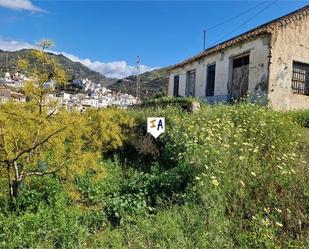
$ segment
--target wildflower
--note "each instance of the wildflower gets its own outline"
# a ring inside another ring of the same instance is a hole
[[[244,188],[245,184],[243,181],[239,180],[242,186],[243,186]]]
[[[252,176],[256,177],[256,173],[252,171],[250,172]]]
[[[280,227],[283,227],[283,224],[279,223],[280,222],[275,222],[276,225]]]
[[[282,213],[282,212],[279,208],[275,208],[275,209],[278,213]]]
[[[197,176],[197,177],[194,178],[197,180],[201,180],[201,178]]]
[[[266,219],[262,219],[262,224],[266,226],[269,226],[270,224],[269,220],[268,219],[267,217]]]
[[[241,161],[245,159],[245,157],[243,156],[239,156],[239,158]]]
[[[212,183],[214,186],[218,186],[219,184],[218,180],[214,179],[213,178]]]
[[[270,209],[268,208],[264,208],[264,211],[267,213],[271,212],[270,211]]]

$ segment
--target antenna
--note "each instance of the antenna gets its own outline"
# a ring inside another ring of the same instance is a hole
[[[140,71],[140,58],[141,57],[137,56],[136,64],[137,74],[137,79],[136,90],[136,94],[137,102],[140,101],[140,76],[139,78]]]
[[[206,48],[206,30],[203,30],[204,35],[203,46],[203,52]]]

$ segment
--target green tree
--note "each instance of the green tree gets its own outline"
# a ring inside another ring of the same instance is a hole
[[[28,58],[19,59],[18,65],[20,69],[28,71],[31,80],[25,83],[24,91],[29,100],[27,103],[15,105],[11,103],[3,106],[0,111],[0,158],[1,156],[0,164],[2,167],[2,173],[5,172],[8,183],[9,195],[12,202],[18,195],[19,189],[21,184],[27,176],[49,174],[57,170],[55,166],[51,171],[46,171],[46,163],[42,159],[41,148],[45,147],[52,146],[52,139],[56,137],[66,129],[66,125],[55,117],[57,110],[53,104],[51,107],[45,97],[49,90],[44,87],[44,83],[51,80],[58,82],[62,82],[66,81],[66,75],[64,70],[55,59],[52,59],[43,51],[47,48],[51,48],[52,42],[47,40],[39,42],[41,49],[31,51],[29,56],[37,62],[30,65]],[[44,149],[50,153],[48,148]]]

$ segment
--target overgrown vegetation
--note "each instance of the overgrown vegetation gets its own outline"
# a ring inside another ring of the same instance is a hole
[[[165,99],[149,101],[149,105],[127,111],[114,109],[90,110],[83,113],[66,112],[45,101],[39,78],[37,82],[30,82],[26,91],[31,101],[24,104],[8,103],[0,107],[0,177],[0,248],[301,248],[309,248],[309,195],[308,174],[309,150],[308,111],[286,113],[276,112],[257,105],[242,103],[235,105],[202,106],[198,112],[188,112],[182,108],[182,103],[192,103],[190,99]],[[150,116],[164,116],[166,120],[166,131],[157,140],[146,134],[146,119]],[[51,63],[51,70],[57,65]]]
[[[76,122],[66,122],[67,126],[73,125],[70,134],[79,140],[64,143],[67,150],[75,149],[76,143],[82,145],[76,154],[99,153],[100,155],[87,160],[76,160],[53,174],[28,178],[23,184],[13,207],[9,204],[5,174],[1,181],[1,196],[0,235],[2,248],[44,247],[49,248],[306,248],[308,244],[308,211],[309,207],[308,192],[308,153],[309,143],[307,129],[300,126],[304,124],[293,114],[280,113],[250,104],[241,104],[232,106],[203,106],[199,112],[189,113],[178,107],[156,108],[122,111],[108,109],[99,111],[93,110],[83,114],[67,113],[67,119],[77,118]],[[147,135],[144,126],[148,115],[166,116],[167,130],[156,141]],[[39,149],[48,160],[58,160],[53,151],[63,151],[54,144],[67,136],[63,135],[51,140],[53,149],[46,147]],[[72,176],[65,177],[69,167]],[[65,120],[60,112],[56,118]]]

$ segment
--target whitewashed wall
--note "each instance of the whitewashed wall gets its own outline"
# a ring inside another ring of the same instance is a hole
[[[233,58],[243,54],[250,53],[249,76],[249,86],[248,88],[250,92],[260,93],[261,95],[265,95],[267,91],[267,88],[269,53],[270,36],[263,36],[237,46],[229,48],[220,53],[210,56],[204,58],[199,61],[195,61],[184,66],[171,70],[169,81],[168,93],[171,97],[173,95],[174,75],[180,75],[179,86],[179,93],[181,96],[185,96],[186,82],[186,73],[191,70],[196,69],[196,76],[195,97],[205,98],[207,70],[207,66],[216,62],[215,89],[215,100],[222,101],[227,100],[228,90],[228,84],[230,84],[232,73],[232,64]]]

